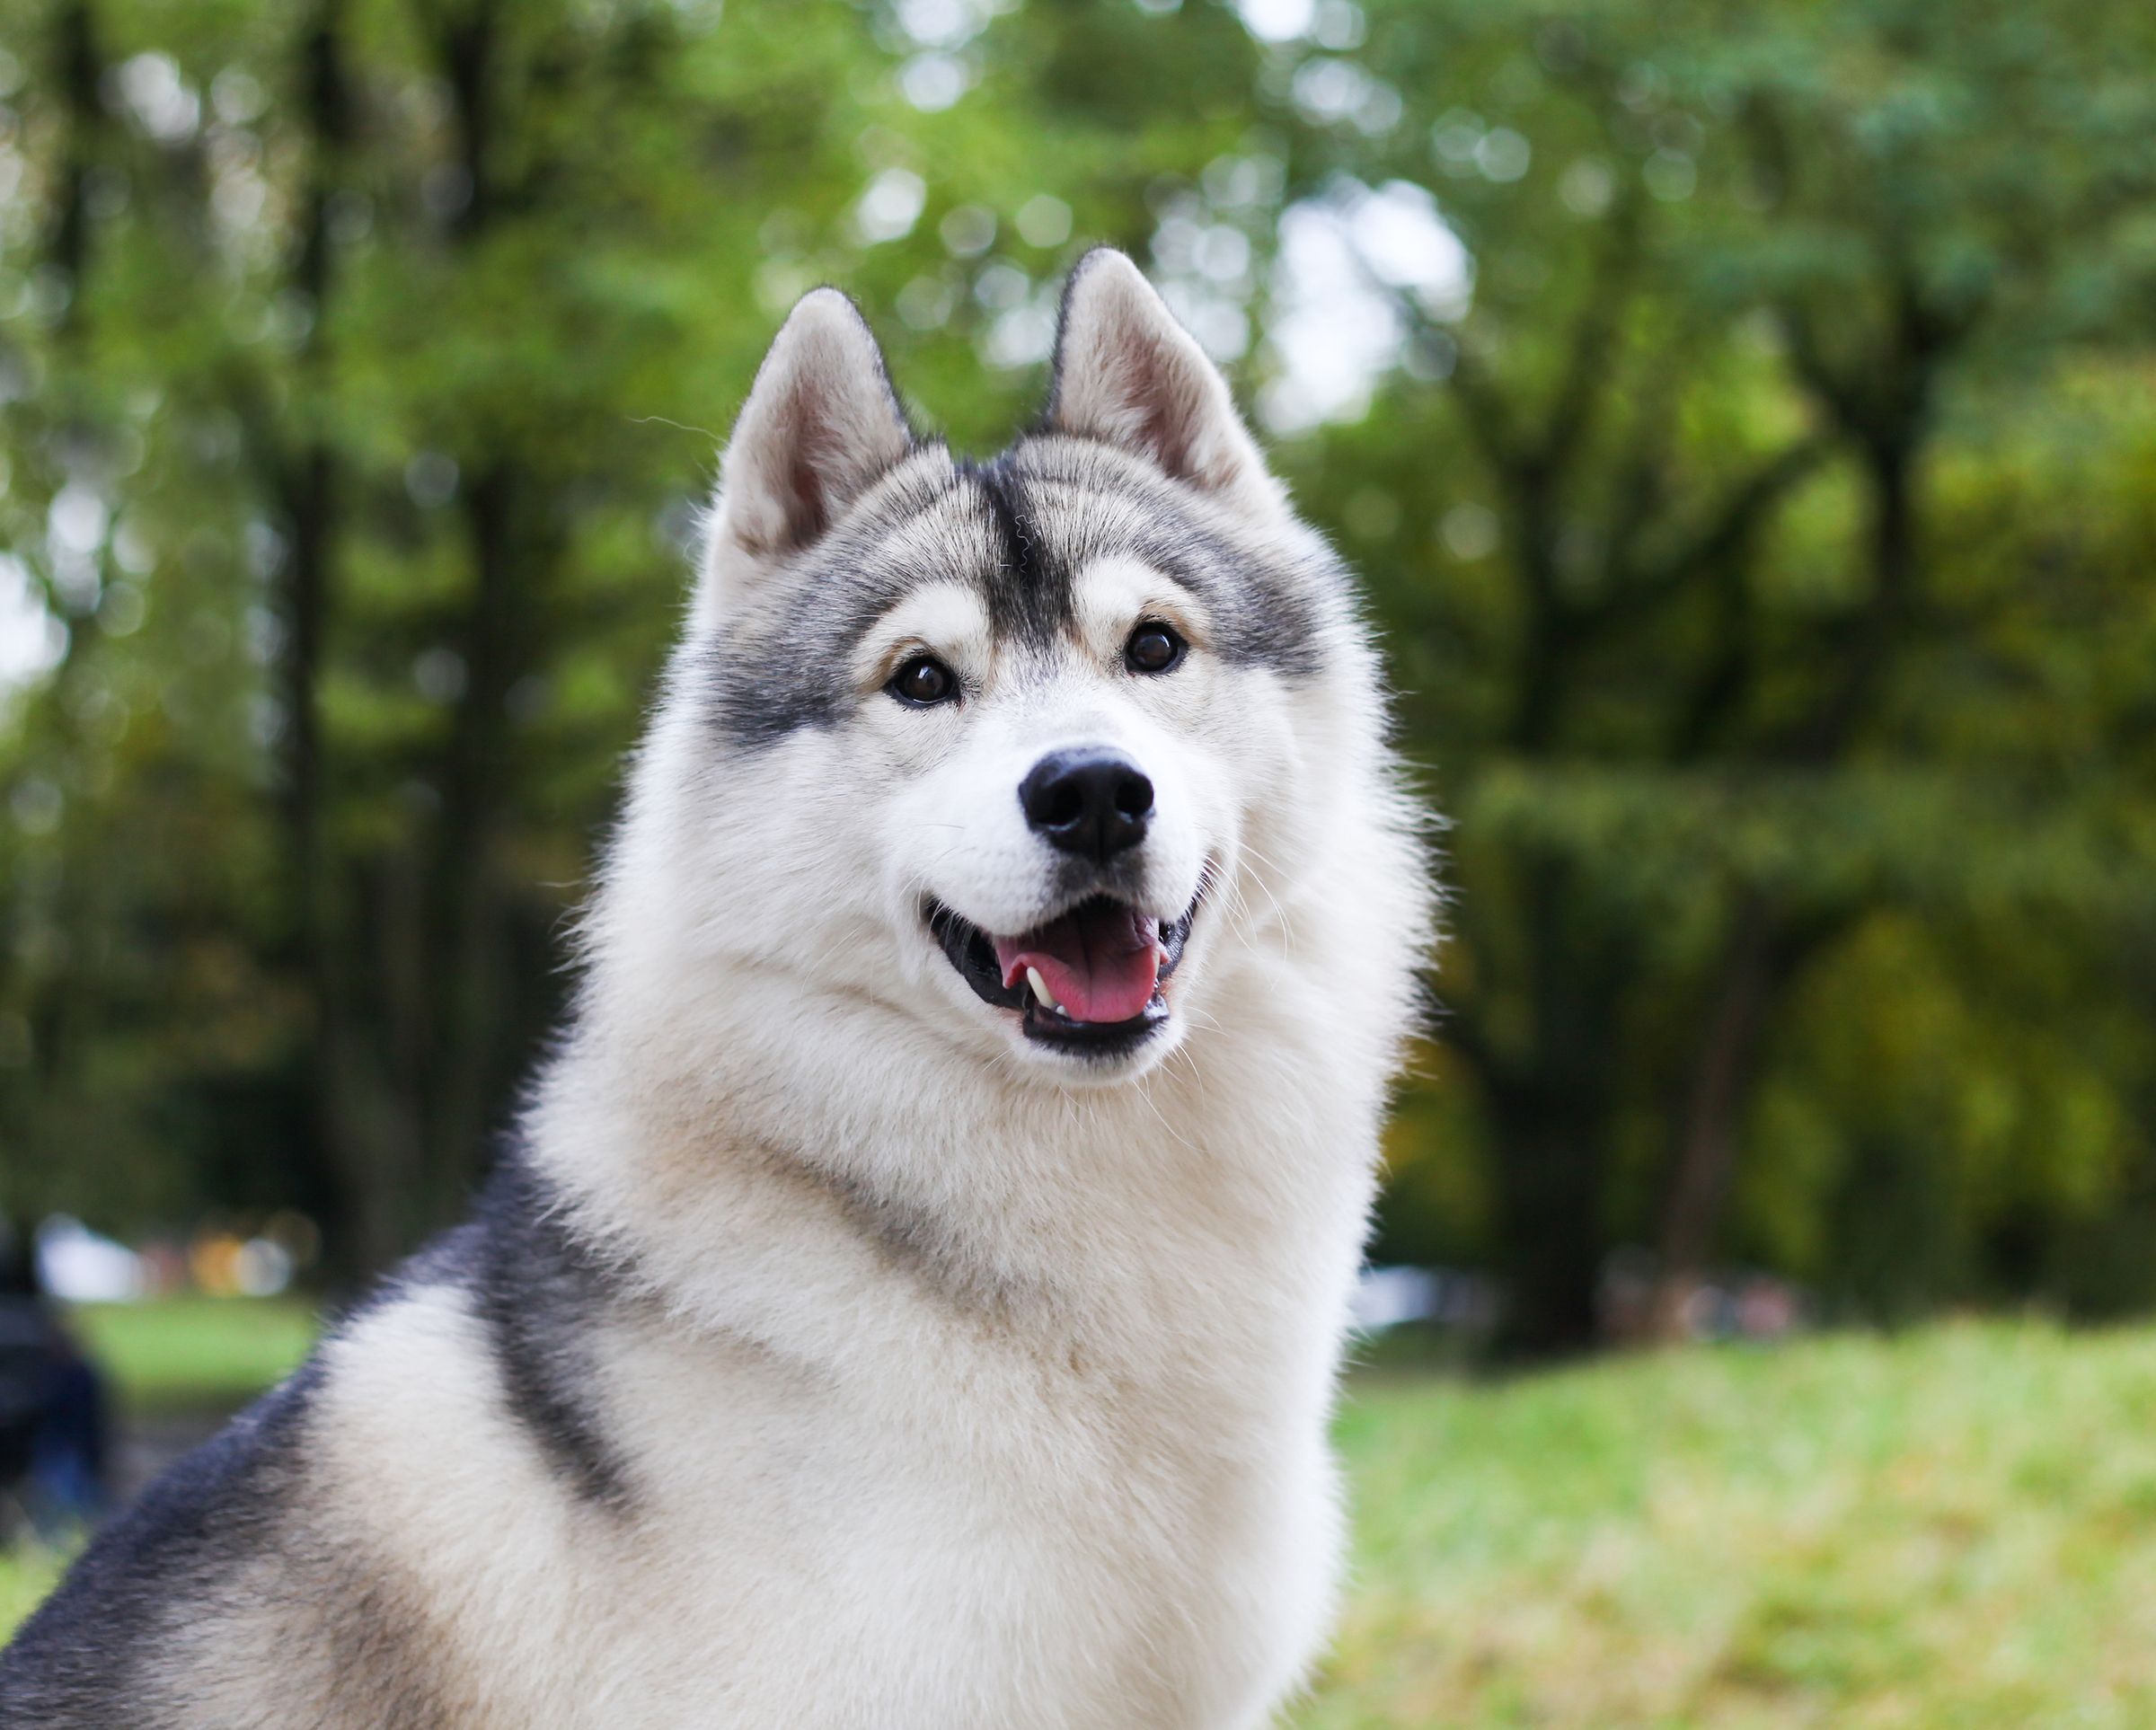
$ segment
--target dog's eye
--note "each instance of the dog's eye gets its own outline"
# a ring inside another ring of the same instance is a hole
[[[950,700],[957,692],[957,678],[941,662],[928,655],[918,655],[906,661],[888,683],[886,689],[901,702],[918,708],[935,705]]]
[[[1167,625],[1155,622],[1140,623],[1126,644],[1125,656],[1127,665],[1132,672],[1155,675],[1167,672],[1178,664],[1186,649],[1183,640]]]

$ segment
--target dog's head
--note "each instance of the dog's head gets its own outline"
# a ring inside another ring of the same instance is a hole
[[[1054,1081],[1115,1081],[1153,1066],[1201,1019],[1208,962],[1294,897],[1326,825],[1344,755],[1374,738],[1368,658],[1338,562],[1294,515],[1236,413],[1224,379],[1127,258],[1100,251],[1080,263],[1065,296],[1051,401],[1040,429],[985,464],[961,460],[910,429],[868,328],[844,296],[820,289],[796,306],[764,361],[726,453],[695,601],[639,797],[663,780],[670,892],[689,905],[645,912],[679,923],[679,941],[928,1025],[995,1061],[1016,1061]]]

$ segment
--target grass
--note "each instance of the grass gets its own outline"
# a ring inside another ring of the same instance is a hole
[[[1356,1576],[1335,1653],[1295,1730],[1531,1726],[1539,1730],[2019,1730],[2156,1725],[2156,1331],[2070,1336],[2046,1327],[1944,1326],[1900,1337],[1832,1337],[1772,1352],[1724,1349],[1618,1361],[1494,1387],[1367,1381],[1356,1387],[1340,1426],[1357,1501]]]
[[[295,1298],[275,1300],[183,1296],[132,1304],[78,1305],[70,1319],[87,1349],[110,1372],[119,1408],[134,1415],[234,1408],[279,1380],[303,1359],[315,1337],[318,1314],[309,1301]]]
[[[2156,1725],[2156,1330],[2073,1335],[2036,1325],[1947,1325],[1894,1338],[1836,1336],[1772,1351],[1725,1349],[1627,1359],[1494,1385],[1374,1370],[1354,1381],[1339,1427],[1357,1502],[1356,1572],[1336,1649],[1293,1730],[2086,1730]],[[85,1317],[136,1398],[172,1399],[192,1366],[228,1393],[282,1371],[305,1342],[304,1310],[206,1304]],[[27,1610],[53,1577],[49,1560],[0,1560],[0,1628]]]
[[[25,1549],[16,1551],[0,1552],[0,1634],[11,1629],[30,1614],[58,1579],[62,1565],[61,1558],[42,1549]]]

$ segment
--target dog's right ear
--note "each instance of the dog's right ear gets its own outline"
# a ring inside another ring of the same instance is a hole
[[[722,615],[746,579],[818,540],[859,497],[913,449],[913,436],[892,387],[878,342],[852,301],[835,288],[821,287],[797,303],[763,362],[727,447],[707,538],[697,609],[706,618]]]
[[[1263,515],[1284,510],[1285,496],[1240,418],[1225,379],[1134,263],[1119,252],[1102,246],[1079,260],[1066,285],[1053,359],[1051,397],[1044,424],[1050,429],[1102,440],[1152,463],[1173,480]]]

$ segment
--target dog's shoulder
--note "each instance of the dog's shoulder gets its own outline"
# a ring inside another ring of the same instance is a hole
[[[0,1658],[0,1726],[112,1726],[226,1722],[204,1708],[231,1699],[319,1690],[341,1701],[374,1700],[354,1722],[428,1724],[429,1707],[400,1695],[390,1711],[380,1690],[420,1676],[429,1608],[350,1540],[395,1494],[396,1447],[354,1441],[353,1419],[391,1390],[398,1406],[443,1395],[397,1348],[420,1334],[444,1350],[458,1385],[479,1390],[507,1423],[497,1444],[526,1451],[569,1501],[614,1506],[625,1494],[619,1452],[592,1385],[591,1332],[614,1298],[611,1275],[570,1229],[559,1197],[509,1149],[465,1222],[427,1245],[343,1314],[299,1372],[158,1478],[131,1508],[105,1526]],[[261,1664],[264,1650],[296,1643],[276,1667]]]
[[[156,1723],[163,1636],[243,1565],[274,1543],[303,1478],[306,1434],[323,1375],[319,1358],[311,1361],[208,1442],[177,1461],[124,1514],[102,1530],[64,1580],[0,1656],[0,1722],[66,1730]]]

